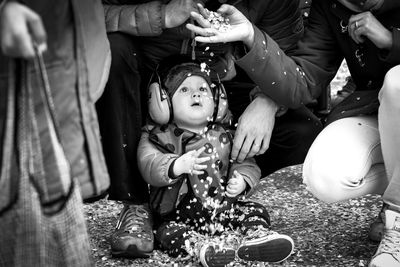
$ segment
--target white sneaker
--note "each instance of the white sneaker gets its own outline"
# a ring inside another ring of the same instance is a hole
[[[400,213],[396,212],[392,210],[385,210],[385,229],[383,237],[381,242],[378,248],[369,265],[369,267],[400,267]]]
[[[206,244],[201,247],[199,256],[202,266],[207,267],[222,267],[226,266],[235,260],[235,250],[232,248],[227,248],[221,247],[212,243],[208,244]]]
[[[261,228],[250,234],[246,239],[239,247],[237,251],[237,254],[240,259],[247,261],[256,261],[276,263],[281,262],[285,260],[292,254],[294,247],[294,242],[289,236],[280,234],[270,230],[263,228]]]

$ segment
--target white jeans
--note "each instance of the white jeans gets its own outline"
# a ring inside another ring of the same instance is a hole
[[[384,83],[379,95],[380,105],[378,116],[364,116],[345,118],[334,122],[327,126],[318,136],[311,147],[306,157],[303,167],[303,180],[309,190],[318,198],[326,202],[336,202],[373,193],[383,195],[383,201],[400,209],[400,66],[395,66],[386,75]]]

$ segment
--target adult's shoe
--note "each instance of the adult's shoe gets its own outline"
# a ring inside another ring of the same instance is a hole
[[[383,237],[379,246],[368,267],[400,267],[400,213],[392,210],[387,209],[385,212],[385,228]]]
[[[116,257],[139,258],[148,258],[154,247],[154,237],[152,229],[153,225],[153,222],[150,210],[147,204],[141,205],[125,204],[121,212],[114,232],[111,236],[111,249],[112,255]]]

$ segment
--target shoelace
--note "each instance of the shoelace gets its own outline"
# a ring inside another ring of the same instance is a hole
[[[246,239],[250,239],[257,238],[264,236],[272,235],[277,233],[273,231],[261,226],[260,226],[255,229],[252,229],[247,232],[247,236]]]
[[[125,212],[124,219],[120,227],[130,233],[144,233],[146,232],[143,226],[145,225],[145,220],[148,219],[148,212],[142,208],[141,207],[133,206],[129,206],[127,210]]]
[[[400,232],[399,232],[395,230],[386,230],[386,231],[379,247],[380,253],[386,253],[392,255],[396,260],[400,262]]]

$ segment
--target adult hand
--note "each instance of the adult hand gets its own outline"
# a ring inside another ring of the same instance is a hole
[[[230,25],[230,29],[225,30],[221,31],[212,27],[211,23],[207,20],[210,14],[208,10],[204,9],[199,3],[198,5],[200,13],[194,12],[191,13],[192,18],[197,22],[199,26],[192,24],[187,24],[186,27],[193,32],[199,36],[195,36],[195,40],[199,42],[212,43],[224,42],[243,41],[247,47],[252,47],[254,40],[254,29],[252,23],[237,9],[233,6],[225,4],[220,7],[217,12],[229,20]]]
[[[165,24],[166,28],[173,28],[181,25],[189,19],[190,17],[191,12],[198,11],[198,8],[196,4],[198,2],[191,0],[172,0],[166,5],[165,10]]]
[[[260,94],[252,101],[240,117],[238,121],[238,125],[235,134],[231,156],[232,159],[241,162],[248,157],[252,157],[255,155],[260,155],[266,152],[269,147],[270,140],[275,121],[275,115],[278,109],[277,104],[268,97],[262,94]]]
[[[350,17],[349,22],[349,34],[354,41],[358,44],[363,43],[366,37],[380,49],[391,49],[393,41],[392,37],[392,33],[381,24],[370,11],[361,13],[357,14]]]
[[[46,45],[46,32],[42,21],[40,17],[37,13],[25,6],[13,1],[5,3],[0,12],[0,46],[3,54],[10,57],[32,58],[35,54],[33,44],[34,42],[42,47]]]
[[[246,182],[244,178],[240,173],[235,170],[233,173],[232,177],[229,179],[228,184],[226,190],[226,196],[231,197],[235,197],[242,193],[246,188]]]
[[[177,158],[175,162],[173,171],[176,176],[178,176],[185,173],[190,174],[195,174],[199,175],[204,173],[203,170],[207,168],[207,165],[204,165],[200,164],[210,160],[210,157],[199,157],[201,153],[205,150],[205,147],[202,147],[201,149],[195,150],[190,151]]]

